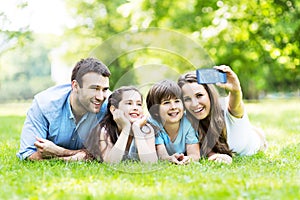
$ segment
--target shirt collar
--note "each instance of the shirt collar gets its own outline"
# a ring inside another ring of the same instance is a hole
[[[70,100],[70,96],[72,95],[69,95],[67,99],[67,103],[66,107],[67,105],[67,110],[69,118],[70,119],[76,120],[71,108]],[[78,123],[79,124],[87,118],[89,114],[89,112],[88,112],[83,115]]]
[[[72,93],[70,93],[67,99],[67,101],[66,105],[69,119],[75,119],[75,118],[72,112],[70,101],[70,97],[71,95],[70,94]]]

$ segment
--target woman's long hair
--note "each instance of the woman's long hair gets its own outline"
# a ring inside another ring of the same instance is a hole
[[[227,141],[226,132],[226,126],[224,117],[224,113],[221,107],[219,100],[219,96],[217,91],[213,85],[202,84],[209,96],[211,106],[209,114],[205,119],[199,120],[197,119],[186,109],[187,116],[195,130],[198,130],[200,145],[200,153],[202,156],[206,156],[212,151],[216,153],[220,153],[225,154],[232,156],[232,152],[229,148]],[[197,78],[195,73],[191,72],[181,76],[178,80],[178,85],[182,88],[185,84],[197,82]]]

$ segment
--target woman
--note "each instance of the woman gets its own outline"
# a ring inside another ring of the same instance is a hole
[[[90,153],[95,157],[109,163],[118,163],[125,159],[139,160],[146,163],[152,163],[157,162],[157,157],[155,147],[155,137],[153,128],[148,124],[146,124],[146,118],[143,114],[143,99],[141,93],[134,87],[128,86],[124,86],[114,91],[109,97],[107,107],[108,111],[101,122],[95,128],[90,136],[98,136],[97,142],[98,144],[98,149],[89,149]],[[93,139],[89,138],[90,143],[93,143]]]
[[[241,155],[251,155],[266,148],[266,143],[263,132],[251,126],[249,119],[245,110],[242,98],[242,92],[239,80],[236,74],[232,71],[230,67],[225,65],[215,66],[215,69],[225,72],[227,77],[227,83],[217,83],[217,86],[226,89],[229,93],[227,100],[225,104],[225,108],[222,108],[219,96],[213,85],[205,84],[198,84],[197,81],[196,73],[193,72],[182,75],[178,80],[178,84],[181,88],[183,93],[183,100],[187,115],[193,126],[198,131],[202,155],[208,156],[210,161],[211,160],[228,163],[232,163],[231,154],[231,150]]]

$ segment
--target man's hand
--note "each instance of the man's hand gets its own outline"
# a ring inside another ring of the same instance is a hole
[[[61,147],[60,147],[56,145],[51,141],[42,138],[36,137],[37,141],[33,144],[37,147],[37,151],[42,155],[42,158],[50,158],[62,156],[62,154]]]
[[[93,158],[91,154],[85,149],[82,149],[80,150],[76,153],[74,155],[70,156],[59,157],[59,159],[61,159],[65,161],[89,161],[93,160]]]

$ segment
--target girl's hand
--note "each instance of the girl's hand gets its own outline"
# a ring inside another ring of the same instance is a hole
[[[143,115],[141,115],[141,117],[134,122],[133,125],[141,128],[147,123],[147,116]]]
[[[119,109],[116,109],[112,111],[113,118],[117,125],[120,130],[123,130],[125,128],[130,129],[131,125],[130,121],[125,116],[124,111],[123,111]]]
[[[145,137],[147,135],[152,135],[150,136],[154,135],[154,131],[153,127],[149,124],[147,122],[147,116],[145,116],[143,115],[140,119],[136,120],[132,125],[132,129],[135,136],[140,136]]]
[[[210,161],[213,161],[223,163],[230,164],[232,163],[232,159],[229,155],[225,154],[222,154],[216,153],[208,157],[209,162]]]

